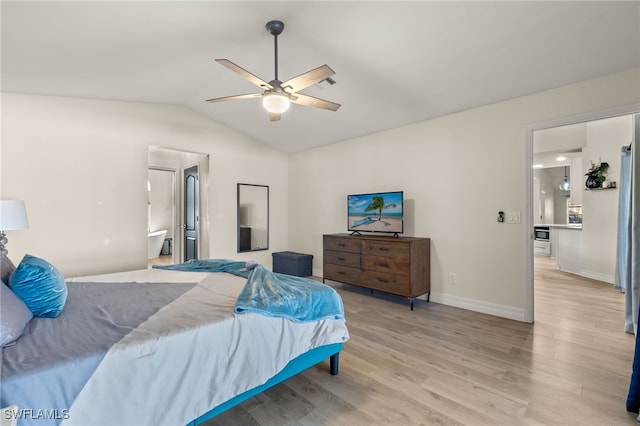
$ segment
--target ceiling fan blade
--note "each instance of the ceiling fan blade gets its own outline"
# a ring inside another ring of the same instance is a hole
[[[234,63],[226,59],[214,59],[219,63],[224,66],[238,74],[250,82],[257,86],[262,88],[273,89],[271,85],[248,71]]]
[[[275,121],[279,121],[281,118],[281,114],[279,113],[269,113],[269,117],[271,122]]]
[[[291,92],[296,92],[302,90],[335,74],[335,72],[326,64],[304,73],[289,80],[281,84],[282,88]]]
[[[291,97],[290,101],[297,104],[319,108],[333,111],[337,111],[342,105],[336,103],[325,100],[307,95],[296,93],[296,98]]]
[[[263,96],[263,93],[252,93],[250,94],[246,94],[230,96],[217,98],[207,99],[206,102],[208,102],[212,103],[225,101],[234,100],[249,99]]]

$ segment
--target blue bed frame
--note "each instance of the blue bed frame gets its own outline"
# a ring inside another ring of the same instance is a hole
[[[307,352],[290,361],[285,368],[262,385],[240,394],[216,407],[186,425],[193,426],[199,425],[250,398],[303,371],[323,361],[328,358],[330,359],[330,375],[337,375],[339,367],[339,353],[342,349],[343,343],[337,343],[318,347]]]

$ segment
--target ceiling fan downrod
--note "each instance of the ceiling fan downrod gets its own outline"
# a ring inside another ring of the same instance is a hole
[[[281,34],[284,29],[284,22],[277,20],[273,20],[266,23],[266,28],[270,34],[274,35],[274,47],[275,69],[275,76],[274,80],[279,81],[278,76],[278,51],[277,38],[279,34]]]

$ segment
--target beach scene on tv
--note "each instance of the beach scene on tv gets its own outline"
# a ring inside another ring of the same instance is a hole
[[[389,193],[381,193],[350,195],[348,197],[348,230],[362,232],[378,232],[401,233],[403,230],[403,192],[391,192]]]

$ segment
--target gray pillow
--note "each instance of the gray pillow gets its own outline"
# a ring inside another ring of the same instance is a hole
[[[0,281],[7,283],[9,282],[9,276],[15,271],[16,267],[8,257],[4,254],[0,253]]]
[[[26,305],[4,282],[0,282],[0,346],[4,347],[12,345],[22,334],[26,326],[34,316]]]

